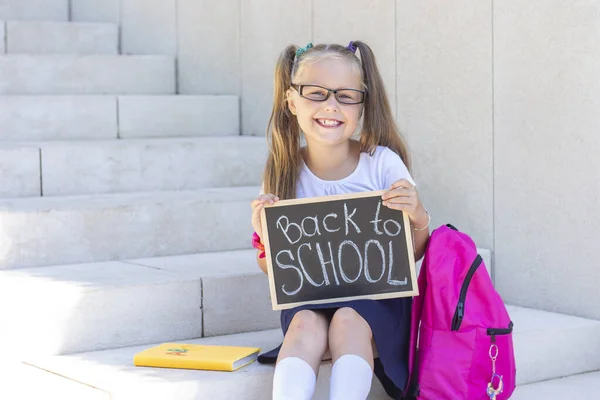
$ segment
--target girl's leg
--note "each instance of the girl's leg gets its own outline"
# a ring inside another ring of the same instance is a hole
[[[333,316],[329,329],[329,347],[331,352],[333,364],[331,377],[330,400],[362,400],[366,399],[370,391],[373,373],[373,365],[374,361],[372,343],[372,332],[369,325],[357,312],[350,308],[341,308]]]
[[[287,330],[278,358],[273,381],[273,400],[310,400],[314,393],[316,378],[321,360],[327,348],[328,322],[325,316],[308,310],[304,310],[295,314]]]

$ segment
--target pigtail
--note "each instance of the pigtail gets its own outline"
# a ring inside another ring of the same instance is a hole
[[[295,197],[296,183],[300,161],[300,127],[296,119],[287,106],[286,92],[290,87],[295,55],[298,46],[290,45],[284,49],[279,58],[275,68],[274,81],[274,98],[273,107],[267,129],[267,138],[269,146],[269,154],[263,175],[265,193],[271,193],[276,195],[281,199],[290,199]]]
[[[383,81],[380,74],[377,66],[375,57],[370,47],[365,43],[361,41],[354,41],[353,44],[360,52],[364,81],[367,88],[367,94],[364,106],[364,114],[362,131],[360,139],[361,150],[372,154],[377,145],[388,147],[400,156],[409,171],[411,171],[411,162],[407,145],[400,132],[395,122]]]

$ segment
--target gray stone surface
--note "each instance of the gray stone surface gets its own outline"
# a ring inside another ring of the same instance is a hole
[[[112,394],[111,399],[120,400],[141,398],[151,400],[202,400],[206,399],[225,400],[235,399],[254,400],[263,400],[271,397],[273,373],[274,369],[272,365],[262,365],[255,362],[235,372],[202,371],[169,369],[137,368],[132,365],[131,360],[136,353],[145,350],[149,346],[141,346],[121,349],[67,356],[30,360],[32,364]],[[275,347],[281,342],[281,330],[273,330],[193,340],[182,342],[211,345],[226,345],[258,347],[265,351]],[[322,400],[329,399],[329,385],[331,370],[331,362],[323,362],[320,368],[313,400]],[[367,400],[383,400],[387,398],[377,378],[373,378],[372,390]]]
[[[22,96],[14,95],[12,96],[0,96],[0,141],[64,140],[69,139],[108,139],[117,137],[117,102],[114,96]]]
[[[494,250],[493,180],[492,61],[492,10],[490,1],[469,1],[469,5],[453,3],[442,8],[427,2],[415,3],[405,0],[397,2],[397,28],[396,33],[398,100],[398,126],[407,139],[415,162],[413,174],[422,200],[431,213],[433,226],[451,223],[471,236],[479,247]],[[522,268],[524,263],[518,262],[515,267]]]
[[[120,0],[70,0],[71,8],[71,17],[72,21],[91,22],[106,22],[119,23],[120,21],[119,10]]]
[[[317,43],[337,43],[345,46],[352,40],[361,40],[366,42],[372,49],[385,85],[393,115],[396,115],[396,74],[401,68],[396,68],[396,53],[394,37],[396,33],[396,1],[380,0],[366,2],[359,0],[314,1],[313,20],[313,40]],[[344,21],[344,23],[332,23],[332,14],[339,21]]]
[[[119,137],[124,138],[149,137],[165,137],[226,136],[239,135],[240,131],[239,114],[239,98],[235,96],[198,96],[178,95],[176,96],[120,96],[118,100],[119,114]]]
[[[267,276],[260,270],[256,262],[256,251],[253,249],[237,251],[208,253],[136,260],[131,261],[139,264],[181,273],[187,276],[202,278],[203,292],[204,336],[212,336],[276,328],[280,326],[279,313],[272,310],[268,280]]]
[[[164,94],[171,94],[175,92],[175,63],[173,57],[163,56],[106,56],[32,55],[8,55],[0,58],[0,94]]]
[[[262,138],[240,137],[215,138],[200,138],[158,139],[136,139],[99,141],[84,141],[65,143],[41,143],[43,189],[46,196],[164,190],[186,190],[210,187],[245,186],[254,185],[259,186],[266,156],[267,142]]]
[[[43,22],[9,21],[7,25],[7,53],[40,54],[118,54],[118,27],[113,24],[61,22]]]
[[[527,384],[596,370],[600,370],[600,360],[597,356],[600,352],[600,321],[513,306],[509,306],[508,310],[515,327],[513,332],[517,369],[517,384]]]
[[[25,147],[0,145],[0,198],[9,198],[39,196],[41,195],[40,169],[40,150],[36,147]]]
[[[257,399],[269,398],[271,391],[273,367],[254,363],[235,373],[204,372],[180,370],[136,368],[130,365],[134,354],[147,348],[147,345],[129,348],[68,356],[33,359],[29,361],[34,365],[111,393],[114,399],[126,399],[133,394],[150,399],[210,399],[222,400],[234,398]],[[529,376],[542,380],[557,379],[556,374],[577,374],[592,368],[598,369],[600,363],[596,357],[600,322],[516,307],[508,307],[515,322],[514,342],[518,360],[517,385],[526,385]],[[281,330],[275,330],[193,340],[189,343],[253,346],[259,347],[264,351],[276,347],[281,341]],[[331,362],[323,362],[320,369],[315,399],[327,399]],[[572,382],[593,389],[596,385],[597,374],[588,376],[574,377]],[[378,380],[374,378],[370,399],[386,399]],[[535,391],[524,386],[523,390],[518,389],[516,393],[530,394]],[[532,399],[538,397],[525,397],[519,394],[519,399]],[[582,387],[572,388],[583,393]],[[536,353],[527,350],[532,346]],[[545,382],[537,385],[549,384]]]
[[[120,11],[121,19],[122,54],[158,54],[177,55],[176,0],[121,0],[121,6]]]
[[[597,256],[600,214],[600,156],[600,119],[597,114],[600,109],[600,3],[593,0],[581,1],[576,8],[559,1],[535,1],[523,3],[512,0],[494,4],[494,30],[498,38],[494,45],[495,195],[496,276],[499,289],[507,300],[520,305],[600,319],[600,289],[600,264]],[[538,16],[531,21],[532,12]]]
[[[272,311],[268,279],[264,273],[260,271],[238,276],[234,279],[226,277],[208,277],[203,278],[204,319],[205,323],[204,335],[205,337],[275,328],[280,327],[280,312]],[[248,262],[253,264],[254,270],[258,269],[255,259],[256,252],[253,250]]]
[[[168,271],[115,261],[101,263],[68,265],[7,271],[1,271],[0,290],[0,312],[12,323],[0,330],[0,338],[14,345],[4,353],[11,358],[35,354],[54,355],[114,348],[158,342],[196,338],[202,335],[201,287],[200,279],[195,279]]]
[[[250,203],[260,190],[257,186],[221,189],[205,189],[193,191],[140,193],[67,197],[28,198],[16,200],[5,199],[0,201],[0,224],[2,230],[0,238],[10,238],[10,240],[0,240],[0,269],[9,269],[51,265],[196,253],[210,251],[222,251],[249,248],[252,231],[250,220]]]
[[[0,20],[39,20],[62,21],[68,21],[69,17],[69,0],[3,0],[0,4]]]
[[[9,363],[0,361],[0,373],[3,377],[3,383],[0,387],[0,398],[10,400],[30,400],[50,398],[63,399],[106,400],[111,400],[110,394],[89,386],[63,377],[33,366],[28,365],[24,363],[14,361]]]
[[[0,55],[5,53],[6,49],[5,48],[5,37],[6,39],[5,32],[5,22],[1,21],[0,22]]]
[[[600,390],[600,371],[557,379],[518,387],[511,398],[515,400],[530,400],[534,399],[555,400],[563,400],[568,393],[568,398],[577,399],[588,399],[592,400]]]
[[[241,63],[242,86],[241,104],[242,108],[242,131],[244,135],[251,135],[264,136],[272,108],[273,96],[273,75],[277,59],[286,46],[290,44],[305,46],[312,38],[311,0],[296,0],[292,8],[287,2],[273,2],[269,0],[241,1],[241,59],[247,61]]]
[[[240,39],[240,0],[225,0],[221,1],[199,0],[178,0],[178,72],[179,92],[189,94],[240,94],[240,51],[239,47]],[[250,62],[257,62],[254,56]]]

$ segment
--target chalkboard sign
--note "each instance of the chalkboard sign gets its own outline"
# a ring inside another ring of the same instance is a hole
[[[359,193],[280,201],[262,210],[263,233],[273,310],[292,308],[302,304],[325,303],[358,299],[379,299],[414,296],[418,294],[412,238],[408,216],[400,211],[390,209],[382,204],[381,196],[385,191]]]

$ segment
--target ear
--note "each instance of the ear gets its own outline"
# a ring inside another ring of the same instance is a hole
[[[288,107],[290,111],[293,115],[297,115],[296,109],[296,105],[295,105],[292,91],[289,89],[287,90],[286,91],[286,99]]]

